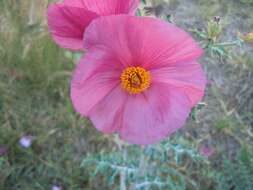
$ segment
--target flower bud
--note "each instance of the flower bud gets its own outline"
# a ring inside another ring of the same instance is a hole
[[[253,42],[253,32],[251,32],[243,36],[240,36],[240,37],[245,43],[249,43]]]

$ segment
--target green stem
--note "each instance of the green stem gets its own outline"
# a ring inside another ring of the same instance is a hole
[[[28,19],[29,19],[27,24],[30,26],[34,25],[35,23],[35,16],[36,18],[35,11],[36,11],[35,8],[35,1],[33,0],[31,0],[30,3],[29,15]]]
[[[144,152],[146,147],[144,146],[143,146],[139,149],[141,149],[141,153],[142,153],[140,157],[140,160],[138,170],[138,174],[137,172],[138,177],[143,178],[141,177],[145,176],[147,164],[147,160],[146,160]],[[136,182],[132,184],[130,188],[130,190],[134,190],[139,188],[139,184]],[[146,186],[142,185],[144,186],[140,186],[144,188],[144,190],[148,189],[147,188],[147,186]]]
[[[232,42],[227,42],[214,44],[214,46],[223,46],[221,47],[233,46],[238,45],[238,41],[237,40]]]
[[[127,178],[126,174],[126,170],[121,170],[120,175],[120,190],[127,190],[126,183]],[[121,150],[123,154],[123,156],[124,162],[127,158],[127,152],[126,147],[122,146],[124,147],[121,147]]]

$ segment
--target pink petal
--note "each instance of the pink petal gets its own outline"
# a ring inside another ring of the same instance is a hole
[[[195,60],[202,55],[202,50],[186,32],[175,26],[166,22],[156,19],[148,17],[134,17],[123,15],[114,16],[103,17],[92,22],[86,31],[85,47],[89,49],[93,47],[98,48],[107,48],[112,50],[116,56],[121,57],[121,59],[125,61],[127,65],[140,65],[148,69],[154,69],[170,65],[174,65],[183,62],[189,62]]]
[[[85,28],[89,25],[92,20],[98,16],[94,13],[82,8],[76,7],[72,7],[61,4],[53,4],[49,6],[47,14],[48,14],[48,20],[49,30],[53,37],[53,38],[57,44],[64,48],[66,48],[74,50],[79,50],[83,49],[83,36]]]
[[[100,15],[122,14],[134,14],[138,6],[139,2],[139,0],[65,0],[64,3],[68,5],[73,6],[82,7],[86,9],[94,12]]]
[[[120,81],[120,73],[118,70],[117,66],[109,65],[112,63],[104,56],[104,52],[97,51],[95,52],[91,51],[86,54],[84,58],[82,58],[75,71],[71,84],[71,97],[74,107],[80,114],[84,116],[88,116],[89,111],[104,98],[115,88],[119,85]]]
[[[187,97],[182,93],[176,89],[171,88],[167,88],[167,85],[161,84],[155,84],[148,90],[143,94],[138,95],[134,96],[130,96],[126,103],[123,118],[123,122],[122,126],[120,130],[120,135],[122,139],[134,144],[151,144],[156,143],[165,138],[183,126],[184,123],[190,112],[191,108],[190,103]]]
[[[96,128],[101,131],[105,133],[110,133],[118,131],[122,124],[122,113],[124,109],[125,102],[127,98],[128,94],[123,91],[120,85],[119,85],[114,89],[102,100],[89,112],[89,117]]]
[[[204,94],[206,83],[206,78],[200,64],[199,64],[195,61],[191,62],[185,62],[177,64],[173,66],[164,67],[157,69],[151,71],[152,75],[152,79],[153,83],[164,83],[175,88],[176,88],[184,93],[190,99],[191,103],[192,106],[196,105],[202,98]]]
[[[78,7],[87,9],[84,2],[86,0],[64,0],[63,4],[64,3],[66,5],[74,7]]]

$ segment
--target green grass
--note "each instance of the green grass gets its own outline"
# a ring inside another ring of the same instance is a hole
[[[74,66],[74,60],[69,57],[68,53],[58,48],[48,35],[44,26],[30,27],[24,24],[24,20],[25,16],[20,16],[21,12],[13,13],[19,9],[14,6],[11,9],[10,4],[4,4],[9,8],[4,12],[7,17],[7,21],[11,26],[10,31],[4,31],[0,36],[1,47],[0,56],[0,93],[0,145],[8,146],[8,151],[6,155],[0,158],[0,189],[9,190],[14,190],[23,189],[27,190],[42,189],[50,189],[53,184],[60,184],[64,186],[68,189],[83,189],[90,183],[85,170],[80,168],[80,163],[81,157],[88,151],[92,151],[92,146],[88,146],[89,142],[94,140],[87,127],[89,124],[85,119],[81,119],[74,112],[69,99],[69,84]],[[28,134],[33,135],[35,139],[31,148],[27,149],[22,148],[18,142],[21,136]],[[43,32],[38,31],[38,27],[42,27]],[[83,137],[89,134],[89,138]],[[81,126],[87,126],[82,129]]]

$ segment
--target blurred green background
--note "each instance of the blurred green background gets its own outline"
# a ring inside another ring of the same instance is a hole
[[[81,117],[73,111],[69,95],[69,88],[71,75],[80,54],[67,51],[59,48],[52,40],[47,30],[46,11],[49,2],[45,0],[0,0],[0,190],[50,190],[55,184],[67,190],[96,189],[118,189],[117,185],[109,186],[101,176],[92,178],[88,169],[81,167],[82,160],[88,155],[100,152],[109,152],[116,149],[115,138],[103,135],[96,131],[88,120]],[[253,52],[252,43],[241,47],[233,47],[228,50],[230,56],[224,59],[218,58],[207,52],[201,62],[210,80],[204,102],[206,106],[199,111],[194,119],[190,119],[185,127],[172,137],[173,142],[184,145],[197,151],[202,146],[212,147],[215,151],[213,155],[209,158],[206,165],[197,168],[186,167],[184,175],[194,181],[201,190],[253,190],[253,184],[253,90]],[[205,28],[207,21],[216,16],[221,16],[224,28],[221,39],[227,41],[233,40],[238,36],[238,32],[245,34],[253,30],[253,0],[171,0],[169,1],[147,1],[146,11],[161,17],[169,15],[177,25],[190,32],[194,29]],[[27,148],[22,147],[19,142],[23,136],[33,141],[31,147]],[[175,169],[180,168],[176,164]]]

